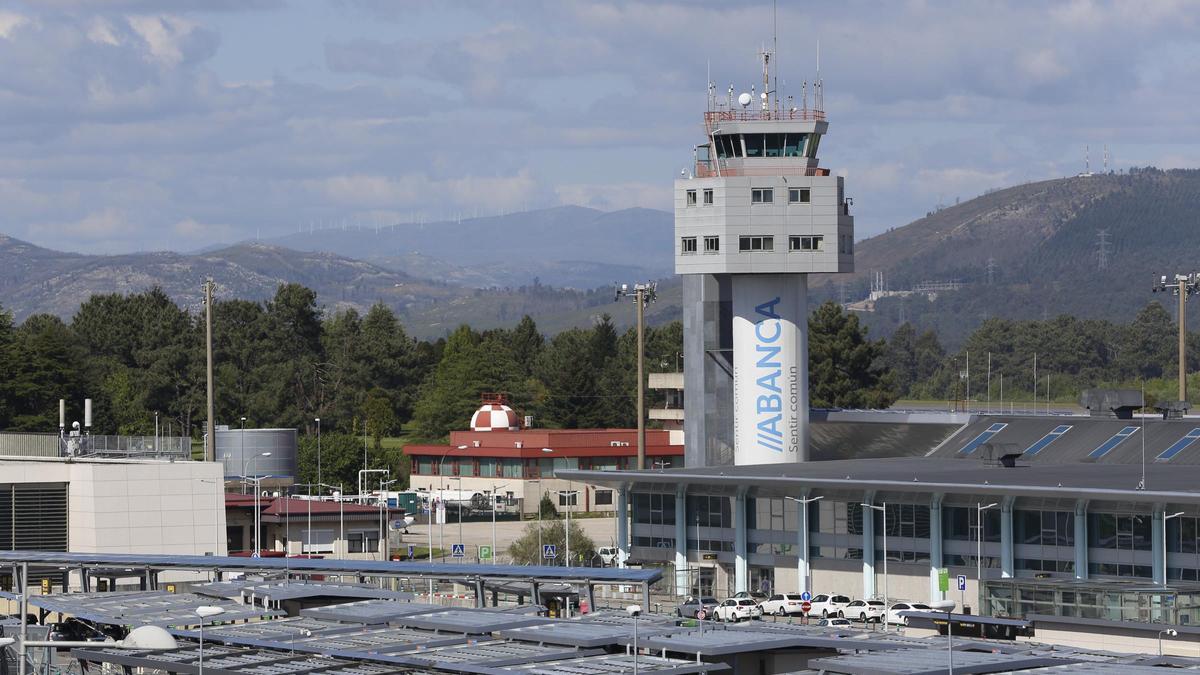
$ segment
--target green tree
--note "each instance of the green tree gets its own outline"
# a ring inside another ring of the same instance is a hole
[[[513,358],[521,369],[524,376],[529,377],[533,375],[535,366],[545,344],[545,339],[538,330],[535,322],[529,315],[525,315],[512,332],[511,339]]]
[[[381,440],[386,435],[393,434],[397,427],[397,419],[391,401],[387,394],[382,388],[376,387],[368,393],[363,405],[362,416],[366,433],[371,437],[373,442],[372,447],[379,451],[382,447]]]
[[[0,305],[0,373],[7,373],[11,374],[16,372],[18,361],[14,326],[11,314]],[[18,399],[14,391],[16,384],[16,378],[11,376],[5,377],[0,377],[0,428],[7,428],[12,422]]]
[[[514,396],[514,405],[520,406],[528,401],[527,389],[519,378],[517,368],[508,351],[495,342],[484,342],[481,337],[467,326],[462,326],[448,338],[440,361],[422,385],[412,419],[419,433],[426,438],[443,438],[453,429],[463,428],[479,405],[481,394],[485,392],[511,392]]]
[[[358,471],[363,469],[365,443],[362,437],[339,433],[322,433],[319,446],[321,482],[332,485],[343,485],[346,493],[351,494],[357,492]],[[299,437],[298,450],[298,483],[318,483],[318,437],[314,434],[305,434]],[[371,468],[388,468],[372,465]]]
[[[507,549],[514,565],[565,565],[568,552],[566,544],[566,535],[567,529],[565,519],[539,523],[535,521],[527,524],[523,532]],[[579,565],[581,561],[586,564],[594,556],[596,548],[594,542],[579,525],[575,519],[570,522],[570,555],[572,559],[572,565]],[[552,560],[544,560],[539,544],[556,546],[557,557]]]
[[[553,500],[548,493],[543,493],[538,505],[539,514],[542,519],[553,519],[559,516],[557,508]]]
[[[885,342],[867,340],[866,328],[860,328],[857,316],[845,313],[837,303],[827,302],[820,306],[809,319],[809,331],[810,400],[814,407],[887,408],[895,399],[890,374],[882,362]]]
[[[13,335],[10,331],[8,346],[0,343],[0,356],[0,360],[8,358],[10,365],[3,378],[12,403],[12,415],[7,425],[16,430],[45,431],[57,427],[59,398],[74,401],[79,393],[78,366],[83,357],[69,328],[56,316],[40,314],[28,317]],[[4,339],[4,316],[0,316],[0,342]]]

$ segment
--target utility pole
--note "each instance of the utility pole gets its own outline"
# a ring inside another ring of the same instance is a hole
[[[205,456],[206,461],[215,461],[215,432],[214,409],[213,343],[212,332],[213,278],[207,277],[204,286],[204,300],[206,315],[206,353],[207,363],[206,368],[207,410]]]
[[[623,297],[629,297],[633,298],[637,308],[637,375],[638,379],[637,396],[637,470],[644,470],[646,453],[645,442],[645,425],[644,402],[645,379],[644,364],[645,347],[644,342],[644,310],[647,303],[656,301],[656,282],[636,283],[632,289],[626,284],[622,284],[616,291],[614,301],[618,301]]]
[[[1186,336],[1185,303],[1187,297],[1200,291],[1200,273],[1176,274],[1173,281],[1168,281],[1167,275],[1162,275],[1158,281],[1152,288],[1152,292],[1170,292],[1178,297],[1178,396],[1181,403],[1187,401],[1186,364]]]

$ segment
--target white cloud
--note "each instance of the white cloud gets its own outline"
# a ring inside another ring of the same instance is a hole
[[[13,34],[16,29],[25,24],[30,23],[30,18],[12,11],[0,10],[0,38],[9,39]]]
[[[192,32],[196,25],[192,22],[176,16],[164,15],[155,16],[149,15],[137,15],[126,18],[130,27],[145,43],[149,51],[149,57],[160,66],[171,68],[178,66],[184,60],[184,53],[182,43]]]
[[[99,211],[88,213],[81,218],[70,222],[42,223],[32,225],[29,229],[31,233],[39,237],[58,238],[66,237],[76,241],[60,241],[59,245],[69,250],[74,249],[76,245],[112,239],[136,234],[139,228],[131,221],[125,212],[114,208],[106,208]]]
[[[110,21],[103,17],[95,17],[92,21],[87,33],[87,38],[98,44],[104,44],[112,46],[120,46],[120,41],[116,35],[115,29]]]

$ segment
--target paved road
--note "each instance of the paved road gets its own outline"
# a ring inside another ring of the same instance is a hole
[[[615,538],[615,521],[612,517],[574,519],[573,524],[578,524],[597,546],[611,545]],[[467,544],[467,554],[473,558],[476,544],[490,545],[492,541],[492,522],[488,521],[467,521],[462,524],[462,542]],[[502,562],[506,556],[505,552],[510,544],[524,532],[525,528],[538,521],[502,521],[496,522],[496,545]],[[451,512],[445,525],[433,525],[433,548],[442,547],[448,551],[452,544],[459,541],[459,525]],[[429,529],[423,524],[415,524],[409,527],[409,534],[402,536],[402,548],[409,544],[424,547],[428,544]]]

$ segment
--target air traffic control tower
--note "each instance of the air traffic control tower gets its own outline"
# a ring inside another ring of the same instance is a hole
[[[770,53],[763,53],[763,91],[719,97],[710,83],[704,123],[705,141],[697,146],[694,173],[675,182],[675,271],[682,276],[685,365],[685,460],[688,467],[804,462],[808,456],[808,273],[853,272],[853,221],[841,179],[819,166],[818,151],[827,128],[819,78],[811,88],[806,85],[798,107],[790,96],[781,102],[769,88]]]

